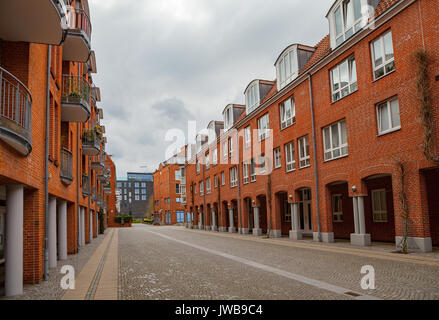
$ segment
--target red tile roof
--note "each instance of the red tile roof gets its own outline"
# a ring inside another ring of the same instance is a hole
[[[377,6],[377,7],[372,18],[376,18],[379,16],[392,6],[400,0],[381,0]]]
[[[316,45],[316,49],[314,53],[311,56],[304,68],[301,70],[300,75],[304,73],[314,65],[326,56],[331,52],[330,43],[330,37],[331,36],[327,35]]]

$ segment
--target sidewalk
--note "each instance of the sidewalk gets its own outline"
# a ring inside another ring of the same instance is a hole
[[[439,266],[439,251],[436,247],[432,253],[425,253],[411,252],[408,254],[395,253],[396,249],[393,244],[379,243],[372,243],[372,246],[368,247],[356,247],[351,245],[349,241],[338,240],[334,243],[322,243],[314,242],[311,238],[298,241],[293,241],[286,237],[278,238],[255,237],[251,235],[246,235],[214,232],[201,230],[189,229],[184,228],[183,230],[190,232],[228,238],[240,240],[274,244],[275,245],[285,246],[315,250],[353,255],[388,260],[418,264],[435,266]],[[173,227],[181,230],[183,229],[180,227]]]

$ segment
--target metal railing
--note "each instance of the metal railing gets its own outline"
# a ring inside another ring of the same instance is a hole
[[[70,30],[80,30],[84,32],[87,36],[89,41],[91,41],[91,36],[92,28],[91,24],[90,19],[85,11],[82,9],[72,7],[68,7],[67,11],[68,21],[68,25]]]
[[[2,119],[6,119],[9,125],[2,123],[2,126],[6,126],[14,131],[18,131],[22,135],[31,143],[31,117],[32,97],[28,89],[20,80],[4,69],[0,67],[0,115]]]
[[[63,101],[69,103],[77,103],[80,101],[86,104],[89,109],[90,101],[90,85],[84,77],[76,75],[63,75],[63,79],[62,96]]]
[[[96,201],[96,188],[94,185],[91,189],[91,201],[94,202]]]
[[[72,155],[71,151],[67,150],[66,148],[62,148],[61,153],[61,170],[60,174],[61,178],[73,181],[73,166]]]
[[[82,191],[84,195],[90,195],[90,183],[88,175],[83,174],[82,177]]]
[[[101,139],[97,133],[94,129],[84,131],[82,137],[82,141],[83,147],[90,147],[98,149],[102,148],[101,147]]]

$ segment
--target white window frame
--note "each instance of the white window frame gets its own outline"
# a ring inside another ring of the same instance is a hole
[[[228,141],[228,148],[229,146],[228,154],[229,158],[232,158],[233,156],[233,138],[229,138]]]
[[[210,169],[210,153],[207,153],[205,157],[206,165],[206,169]]]
[[[258,161],[259,175],[264,175],[266,172],[266,167],[267,163],[265,155],[261,155],[258,157],[259,159]]]
[[[295,145],[294,140],[290,142],[286,144],[285,143],[284,149],[285,147],[285,154],[286,168],[286,172],[292,172],[296,170],[296,166],[295,149]]]
[[[358,89],[358,79],[355,55],[352,55],[347,58],[338,64],[330,70],[331,87],[331,91],[332,95],[331,96],[332,102],[336,102],[357,91]],[[348,80],[347,85],[342,87],[341,80],[341,72],[340,74],[341,67],[347,62],[347,69],[348,75],[347,73]],[[337,71],[337,75],[336,75],[338,83],[338,87],[336,90],[334,87],[334,76],[334,71]],[[338,97],[335,96],[338,95]]]
[[[214,187],[217,188],[218,188],[218,176],[215,175],[214,178]]]
[[[211,194],[211,179],[209,178],[207,179],[206,180],[206,192],[207,194]]]
[[[251,146],[251,142],[252,138],[251,133],[251,127],[249,126],[244,129],[244,140],[245,149],[249,149]]]
[[[372,210],[373,216],[373,221],[376,223],[387,223],[388,221],[387,195],[386,190],[387,189],[376,189],[371,191]],[[375,198],[378,193],[380,205],[380,209],[375,208]],[[382,193],[384,193],[385,206],[385,210],[380,210],[382,209],[381,196]]]
[[[276,67],[277,71],[277,76],[279,80],[278,88],[279,90],[283,88],[293,81],[297,77],[298,73],[298,62],[297,49],[295,45],[282,55],[282,56],[279,60]]]
[[[212,165],[215,166],[218,164],[218,154],[217,150],[218,152],[217,148],[215,148],[212,153]]]
[[[325,162],[334,160],[348,156],[349,152],[347,136],[347,128],[345,119],[343,119],[330,125],[323,128],[322,131],[323,138],[324,158]],[[333,134],[333,127],[337,124],[338,136],[338,146],[334,147]],[[329,143],[330,147],[328,149],[326,145],[327,143],[327,139],[325,133],[329,129]],[[343,126],[345,130],[346,141],[343,143],[343,134],[342,130]],[[340,152],[338,156],[334,156],[336,151]],[[330,153],[330,158],[326,155]]]
[[[399,105],[399,101],[398,97],[394,97],[394,98],[389,99],[376,105],[377,120],[378,130],[378,134],[379,136],[387,134],[401,129],[400,109]],[[389,129],[385,130],[381,130],[382,124],[381,112],[380,111],[383,106],[387,109],[388,118],[389,124],[388,122]],[[393,127],[393,120],[391,108],[392,108],[392,103],[394,102],[398,103],[397,104],[399,120],[399,125]]]
[[[228,159],[228,140],[224,141],[223,142],[222,144],[223,148],[223,159],[226,160]]]
[[[283,130],[291,126],[295,123],[295,103],[294,98],[293,96],[279,104],[279,109],[281,121],[281,130]],[[289,110],[290,116],[287,115],[287,114]],[[288,103],[289,107],[287,105]]]
[[[259,81],[257,80],[256,80],[249,86],[245,94],[246,98],[246,109],[247,115],[249,114],[259,107],[260,103]]]
[[[279,147],[278,147],[273,150],[274,166],[275,169],[281,168],[282,166],[281,148]]]
[[[250,181],[252,182],[256,182],[256,176],[257,178],[256,169],[256,164],[253,158],[252,157],[250,164]]]
[[[196,174],[199,175],[200,173],[200,162],[198,158],[196,161]]]
[[[231,128],[233,127],[233,120],[234,122],[233,115],[233,106],[228,106],[224,112],[224,130],[227,131]]]
[[[226,183],[225,178],[225,172],[223,172],[225,171],[221,172],[221,182],[223,183],[221,183],[223,187]]]
[[[200,184],[200,196],[203,196],[204,194],[204,181],[201,181]]]
[[[379,36],[377,39],[371,42],[371,50],[372,58],[373,72],[374,80],[377,80],[395,71],[395,64],[394,53],[393,38],[392,31],[388,29],[388,31]],[[389,34],[391,38],[392,52],[392,57],[387,60],[385,52],[386,52],[385,42],[384,39]],[[381,47],[382,63],[378,65],[374,64],[376,63],[375,50],[375,46],[374,46],[376,42],[380,42]],[[383,75],[376,77],[376,73],[379,69],[383,69]],[[392,65],[393,63],[393,67],[391,70],[387,70],[387,67]]]
[[[237,187],[238,185],[237,168],[238,167],[234,167],[230,168],[230,187],[233,188]]]
[[[245,161],[243,163],[243,184],[248,184],[249,182],[249,163]]]
[[[332,15],[333,30],[332,34],[333,38],[333,48],[337,47],[350,38],[363,28],[367,22],[367,17],[363,16],[362,8],[367,4],[364,0],[358,0],[361,6],[360,10],[361,16],[355,20],[355,13],[356,3],[355,5],[356,0],[342,0],[334,9]],[[346,25],[346,9],[345,4],[352,1],[352,8],[354,16],[351,25]],[[336,13],[340,8],[341,26],[341,33],[337,35],[337,26]]]
[[[258,121],[258,136],[259,142],[260,142],[268,138],[269,136],[269,129],[270,131],[269,122],[269,113],[266,113],[266,114],[259,118]]]
[[[343,195],[341,194],[333,194],[332,197],[332,206],[333,222],[344,222],[343,215]],[[337,205],[341,211],[336,211],[336,202],[337,200]]]
[[[305,136],[298,139],[299,155],[299,165],[300,169],[310,167],[310,161],[309,144],[309,140],[308,135]]]

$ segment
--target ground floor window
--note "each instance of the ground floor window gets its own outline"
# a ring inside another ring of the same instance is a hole
[[[177,211],[177,223],[184,223],[184,215],[185,215],[184,211]]]
[[[332,201],[333,217],[333,221],[336,222],[343,222],[343,217],[342,200],[342,195],[340,194],[336,194],[332,196]]]
[[[387,214],[387,207],[386,190],[384,189],[380,189],[378,190],[372,190],[372,200],[373,218],[374,222],[386,222],[388,221]]]

